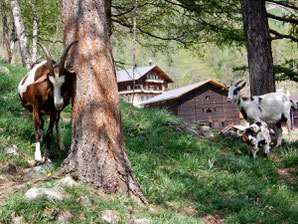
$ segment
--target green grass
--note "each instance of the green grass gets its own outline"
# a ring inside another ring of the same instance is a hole
[[[107,195],[97,194],[90,186],[82,184],[72,188],[64,187],[71,197],[57,204],[51,202],[44,198],[40,200],[27,202],[22,200],[24,189],[14,193],[0,209],[0,223],[10,223],[13,213],[24,217],[25,221],[29,223],[55,223],[54,218],[46,212],[49,208],[53,213],[60,211],[70,211],[76,215],[71,223],[101,223],[100,212],[106,209],[111,209],[118,213],[121,223],[129,223],[129,215],[127,209],[132,208],[136,211],[131,216],[135,218],[149,218],[155,223],[200,223],[202,217],[210,216],[224,219],[226,223],[298,223],[298,197],[297,174],[298,154],[297,141],[285,145],[280,149],[274,148],[269,160],[263,160],[262,155],[254,159],[248,156],[246,145],[239,142],[225,139],[219,135],[212,141],[203,140],[199,141],[193,136],[175,132],[163,125],[166,121],[180,120],[167,112],[150,109],[139,109],[133,108],[129,114],[130,105],[121,102],[123,129],[127,149],[133,170],[151,207],[140,206],[127,197],[120,195]],[[18,83],[26,72],[24,68],[10,67],[0,62],[0,66],[7,66],[12,72],[8,74],[0,74],[0,129],[0,168],[9,163],[15,164],[18,168],[22,169],[29,166],[28,161],[33,159],[34,149],[34,130],[32,118],[21,106],[17,94],[17,87]],[[71,140],[71,122],[62,122],[62,133],[66,148],[70,148]],[[22,153],[21,158],[4,155],[2,148],[16,144]],[[67,151],[63,152],[54,152],[57,146],[52,144],[54,167],[58,167],[67,155]],[[79,198],[83,195],[87,195],[93,203],[92,207],[84,206]],[[280,170],[287,170],[291,178],[280,176]],[[48,181],[40,186],[50,187],[55,185],[55,181]],[[62,115],[70,118],[71,109],[69,106]]]

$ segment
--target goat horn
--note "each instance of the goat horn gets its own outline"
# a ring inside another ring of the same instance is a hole
[[[50,74],[54,75],[53,62],[52,56],[51,56],[49,52],[44,45],[38,42],[36,43],[39,45],[40,45],[46,57],[48,66],[49,66]]]
[[[234,86],[238,86],[242,81],[243,83],[243,80],[239,80],[241,81],[236,82]]]
[[[62,74],[63,74],[65,69],[65,64],[64,66],[66,58],[69,51],[72,45],[78,42],[77,40],[75,41],[74,41],[66,47],[62,55],[59,67],[59,73]]]
[[[245,82],[239,87],[238,87],[240,91],[246,84],[246,82]]]

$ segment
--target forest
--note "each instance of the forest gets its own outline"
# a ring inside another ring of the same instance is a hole
[[[211,78],[223,82],[228,83],[232,80],[241,78],[248,79],[248,67],[241,13],[240,1],[230,0],[220,4],[215,1],[198,1],[194,4],[189,1],[179,1],[175,2],[167,1],[112,1],[112,38],[113,53],[116,69],[131,68],[133,63],[133,50],[135,46],[136,64],[141,67],[147,65],[150,59],[164,70],[175,80],[171,88],[176,88]],[[295,1],[287,3],[271,1],[266,1],[266,9],[268,14],[273,15],[268,17],[269,26],[272,31],[272,53],[278,87],[285,86],[294,94],[298,93],[294,82],[281,83],[278,81],[291,80],[297,81],[297,8]],[[60,54],[60,50],[63,44],[63,34],[61,26],[60,8],[59,1],[19,1],[28,47],[34,60],[43,54],[36,47],[37,40],[48,46],[55,58]],[[3,59],[8,45],[12,48],[11,61],[18,65],[22,64],[17,39],[10,2],[2,0],[2,33],[1,38],[4,45],[1,48]],[[136,42],[133,41],[133,20],[134,16],[136,20]],[[134,15],[134,9],[136,3],[138,6]]]

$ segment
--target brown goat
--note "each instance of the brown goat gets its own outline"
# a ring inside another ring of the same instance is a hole
[[[59,65],[54,61],[45,47],[39,43],[46,56],[47,60],[33,66],[27,74],[20,82],[18,88],[18,92],[21,99],[21,103],[25,108],[33,113],[33,117],[35,128],[36,147],[35,152],[35,165],[42,164],[49,160],[50,163],[50,155],[49,151],[51,138],[54,124],[56,125],[57,139],[60,150],[64,148],[61,138],[59,123],[61,111],[68,105],[73,94],[73,90],[72,86],[73,80],[75,74],[65,69],[65,62],[68,52],[73,44],[77,42],[76,40],[66,47],[63,53]],[[42,118],[43,115],[50,115],[50,121],[46,136],[46,148],[43,154],[43,159],[41,155],[40,144],[43,140],[43,128],[44,122]]]

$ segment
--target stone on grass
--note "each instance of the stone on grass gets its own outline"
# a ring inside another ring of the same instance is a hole
[[[152,221],[148,219],[144,218],[140,219],[134,219],[129,222],[132,224],[148,224],[152,223]]]
[[[82,196],[78,199],[82,202],[83,205],[88,207],[92,206],[92,203],[88,196]]]
[[[13,212],[11,215],[11,220],[12,218],[11,222],[12,220],[12,224],[25,224],[24,219],[22,216],[18,216],[17,214]]]
[[[8,68],[1,66],[0,67],[0,73],[10,73],[10,70]]]
[[[56,218],[56,220],[57,220],[59,224],[67,223],[71,221],[70,220],[74,217],[72,213],[68,211],[61,211],[63,212],[59,212]]]
[[[63,189],[62,187],[56,186],[57,187],[49,188],[32,188],[25,193],[24,198],[26,200],[37,200],[44,196],[49,200],[53,201],[54,202],[61,202],[65,197],[66,199],[67,195]]]
[[[105,210],[101,212],[101,218],[105,221],[111,224],[117,224],[118,222],[118,216],[114,211],[110,210]]]
[[[213,139],[214,137],[213,133],[211,128],[207,126],[202,126],[200,125],[187,122],[168,121],[164,125],[172,129],[178,133],[187,133],[193,135],[198,139]]]
[[[58,181],[58,183],[62,183],[60,184],[70,187],[72,187],[78,184],[70,175],[68,175]]]
[[[48,174],[51,173],[54,167],[54,165],[52,164],[43,164],[43,165],[25,169],[23,173],[25,178],[31,178],[40,177],[44,177]]]
[[[11,145],[13,146],[6,147],[4,150],[4,153],[9,155],[13,155],[18,156],[20,155],[18,149],[19,148],[15,145]]]
[[[10,164],[9,162],[9,164],[5,166],[5,167],[1,169],[1,173],[4,174],[9,175],[13,175],[17,173],[17,168],[14,164]]]

